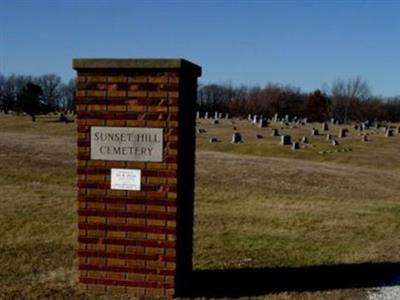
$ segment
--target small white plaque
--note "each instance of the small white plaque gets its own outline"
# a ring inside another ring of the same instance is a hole
[[[114,190],[127,190],[140,191],[141,189],[141,170],[131,169],[111,169],[111,189]]]

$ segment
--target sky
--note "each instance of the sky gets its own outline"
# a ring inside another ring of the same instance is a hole
[[[295,86],[308,93],[339,78],[348,79],[360,76],[370,84],[373,94],[385,96],[400,96],[400,1],[217,1],[124,1],[120,0],[42,1],[0,0],[0,73],[9,75],[13,73],[39,75],[47,73],[57,73],[66,81],[76,76],[72,66],[72,58],[184,58],[202,67],[203,75],[199,80],[201,84],[216,83],[229,83],[233,85],[258,85],[263,86],[269,82]]]

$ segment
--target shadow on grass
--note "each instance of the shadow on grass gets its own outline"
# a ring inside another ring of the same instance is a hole
[[[272,268],[250,269],[212,270],[195,270],[187,279],[191,280],[179,291],[182,297],[248,297],[281,292],[325,291],[325,290],[359,288],[370,288],[374,287],[395,285],[400,283],[393,280],[400,275],[400,263],[364,263],[362,264],[349,264],[326,266],[317,266],[293,268]]]

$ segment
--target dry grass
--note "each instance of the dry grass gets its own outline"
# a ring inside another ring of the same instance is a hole
[[[357,137],[345,139],[338,148],[351,148],[352,152],[341,152],[322,155],[317,152],[336,148],[327,144],[323,137],[312,138],[310,147],[297,151],[278,145],[279,139],[270,137],[268,129],[257,129],[243,121],[236,121],[246,143],[239,145],[229,144],[233,126],[228,122],[217,125],[202,121],[209,132],[198,137],[195,225],[195,268],[200,269],[257,268],[264,267],[292,267],[363,262],[399,262],[400,239],[396,236],[400,228],[400,162],[397,156],[400,143],[400,135],[387,139],[382,134],[371,136],[371,142],[361,143]],[[76,286],[76,241],[75,158],[75,125],[57,123],[41,117],[35,125],[28,118],[0,115],[0,184],[2,192],[0,198],[0,236],[0,299],[85,299],[112,298],[80,293]],[[363,299],[365,290],[336,290],[323,292],[284,293],[265,295],[264,299]],[[287,129],[296,139],[309,132],[309,128]],[[217,136],[225,142],[217,144],[207,143],[209,136]],[[258,132],[266,137],[260,141],[254,138]]]

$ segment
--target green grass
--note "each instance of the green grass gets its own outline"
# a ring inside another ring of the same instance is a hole
[[[400,162],[397,157],[400,144],[400,134],[390,139],[372,134],[370,143],[362,143],[354,131],[337,147],[329,145],[323,137],[312,137],[310,146],[295,152],[279,144],[279,138],[269,137],[269,129],[258,129],[244,121],[235,121],[246,143],[238,145],[230,144],[233,124],[226,120],[217,126],[203,120],[199,126],[207,128],[208,133],[199,135],[197,142],[194,265],[196,269],[266,268],[329,265],[368,262],[400,262],[400,239],[398,235],[400,228]],[[75,182],[75,124],[56,123],[52,118],[41,117],[33,124],[29,117],[0,115],[0,225],[1,242],[0,247],[0,299],[121,299],[118,297],[84,294],[77,287],[76,255],[77,209]],[[351,289],[315,292],[288,292],[264,295],[263,299],[365,299],[366,289]],[[296,140],[309,133],[308,128],[284,129]],[[220,138],[223,142],[216,144],[207,143],[211,135]],[[352,152],[335,152],[323,154],[317,152],[351,148]],[[264,134],[264,139],[256,139],[255,134]],[[337,132],[339,127],[335,127],[331,133]]]

